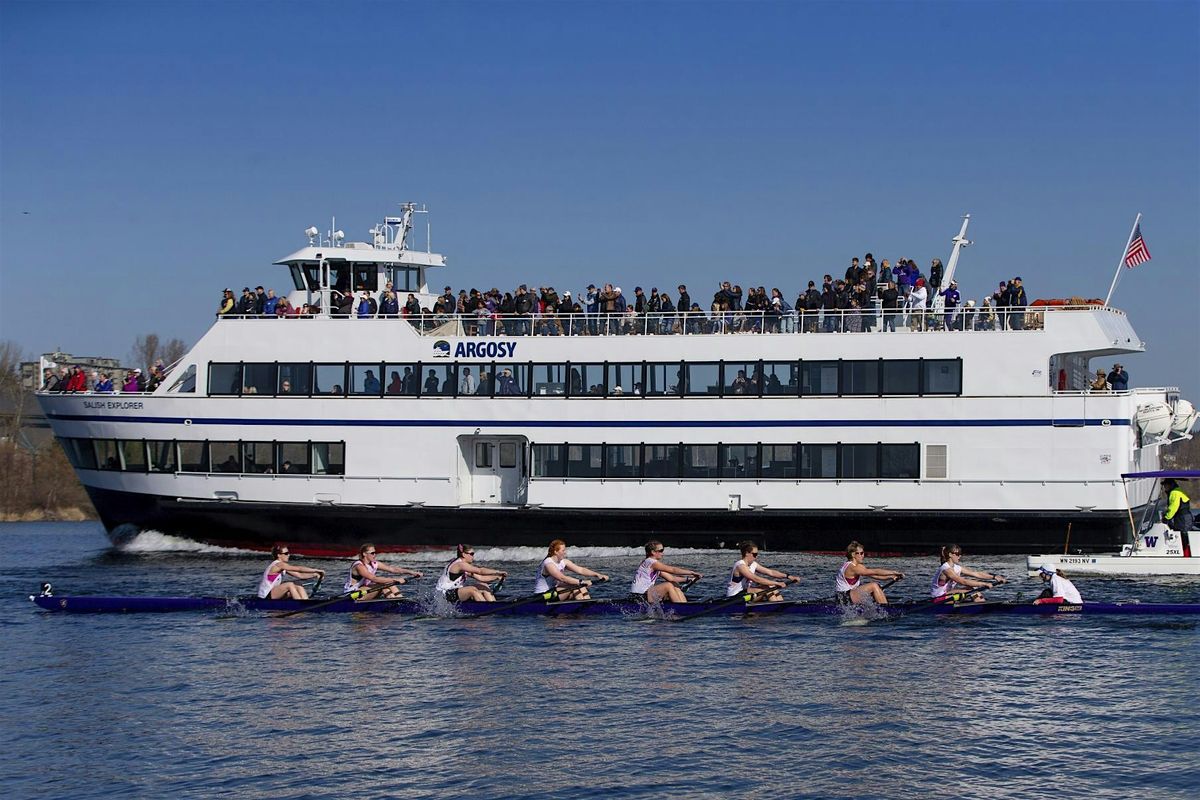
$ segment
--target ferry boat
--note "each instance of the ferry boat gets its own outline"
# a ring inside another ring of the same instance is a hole
[[[282,541],[309,555],[351,553],[365,540],[389,550],[471,544],[543,546],[556,537],[577,545],[633,547],[655,537],[670,546],[727,547],[750,536],[768,549],[838,551],[855,538],[875,552],[928,552],[951,540],[976,553],[1039,552],[1064,542],[1083,552],[1116,548],[1130,536],[1125,490],[1136,508],[1148,502],[1151,481],[1122,482],[1121,474],[1158,470],[1160,447],[1188,436],[1196,414],[1174,387],[1088,393],[1089,362],[1142,351],[1145,346],[1122,311],[1095,302],[1027,308],[1017,324],[990,330],[940,330],[941,307],[865,331],[824,316],[688,315],[509,317],[502,315],[338,316],[337,292],[379,292],[391,281],[403,306],[408,294],[428,309],[444,280],[445,257],[413,245],[414,203],[372,228],[370,242],[347,242],[342,231],[306,229],[307,244],[277,262],[292,278],[289,302],[320,309],[310,316],[221,316],[152,393],[39,393],[39,402],[114,540],[148,529],[220,545],[262,549]],[[954,238],[944,277],[948,285],[965,245],[969,214]]]

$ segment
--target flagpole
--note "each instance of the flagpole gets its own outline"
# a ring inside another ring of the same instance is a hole
[[[1136,217],[1135,222],[1130,232],[1126,246],[1123,250],[1117,266],[1115,274],[1109,290],[1104,302],[1104,307],[1108,307],[1112,295],[1119,279],[1121,272],[1128,250],[1141,219],[1142,214],[1139,212]]]

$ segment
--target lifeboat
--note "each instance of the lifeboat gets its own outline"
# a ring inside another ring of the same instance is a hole
[[[1197,419],[1200,415],[1189,401],[1181,398],[1176,401],[1172,422],[1170,429],[1175,434],[1181,436],[1187,435],[1193,427]]]
[[[1162,402],[1153,402],[1139,406],[1135,418],[1139,430],[1144,437],[1155,439],[1164,438],[1172,428],[1175,416],[1170,406]]]

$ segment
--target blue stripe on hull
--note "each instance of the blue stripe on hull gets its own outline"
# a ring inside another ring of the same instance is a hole
[[[1128,426],[1131,420],[1122,418],[1072,419],[1037,418],[1025,419],[930,420],[898,419],[893,420],[859,419],[710,420],[630,420],[614,421],[525,419],[508,421],[491,419],[314,419],[165,417],[151,416],[111,416],[49,413],[48,417],[60,421],[181,425],[185,424],[215,426],[375,427],[426,428],[458,427],[481,428],[497,427],[556,428],[819,428],[827,427],[850,428],[1036,427],[1079,427]]]

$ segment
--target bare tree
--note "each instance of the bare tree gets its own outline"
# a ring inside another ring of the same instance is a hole
[[[20,365],[24,356],[18,345],[11,341],[5,340],[0,343],[0,420],[2,424],[0,435],[10,440],[20,431],[27,392],[20,378]],[[35,381],[40,381],[40,376],[35,376]]]
[[[160,355],[160,343],[158,335],[154,333],[149,333],[135,339],[131,353],[131,357],[133,365],[144,368],[151,366]]]
[[[163,345],[160,356],[168,367],[179,361],[187,351],[187,346],[180,338],[172,338]]]

